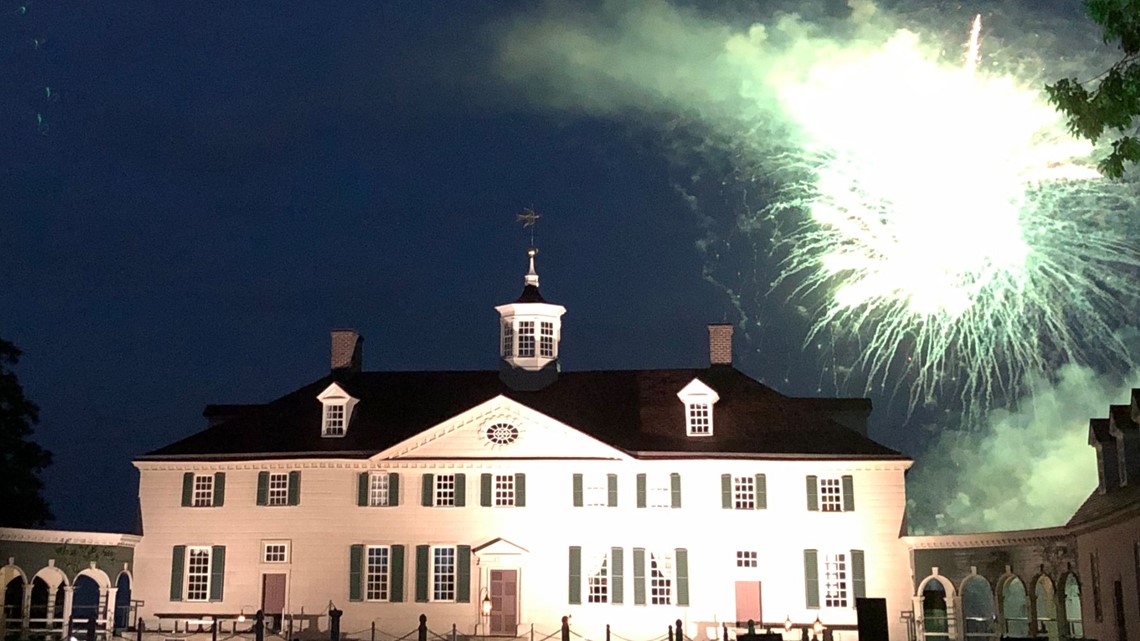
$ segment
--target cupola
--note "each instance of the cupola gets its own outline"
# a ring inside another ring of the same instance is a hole
[[[531,391],[543,388],[556,381],[559,369],[559,349],[561,329],[561,317],[566,311],[565,307],[547,302],[539,292],[539,278],[535,269],[535,257],[538,252],[537,248],[532,247],[528,250],[529,270],[524,279],[524,289],[516,301],[496,307],[500,315],[500,378],[514,390]]]

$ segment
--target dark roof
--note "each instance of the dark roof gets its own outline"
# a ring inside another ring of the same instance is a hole
[[[541,295],[537,286],[528,284],[524,286],[524,289],[515,303],[546,303],[546,302]]]
[[[1108,517],[1124,516],[1127,512],[1140,513],[1140,485],[1133,484],[1119,488],[1115,488],[1104,494],[1100,494],[1098,490],[1094,491],[1078,509],[1067,523],[1067,527],[1074,527],[1093,522]]]
[[[239,411],[233,418],[139,458],[157,460],[172,458],[264,458],[272,456],[323,457],[327,456],[368,457],[501,394],[622,450],[644,456],[687,455],[906,459],[905,455],[881,445],[831,419],[828,411],[860,405],[852,402],[836,403],[824,398],[814,407],[809,399],[791,399],[754,380],[730,366],[716,365],[703,369],[629,370],[563,372],[555,382],[539,391],[513,391],[500,380],[498,371],[333,373],[263,406],[225,406],[228,411]],[[718,392],[713,437],[691,438],[685,435],[684,407],[676,393],[696,377]],[[344,438],[321,438],[321,404],[315,397],[334,381],[359,400]]]

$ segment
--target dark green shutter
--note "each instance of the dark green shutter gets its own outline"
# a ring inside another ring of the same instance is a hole
[[[584,505],[583,498],[583,475],[577,473],[573,475],[573,506],[577,507],[581,507]]]
[[[361,472],[358,476],[358,506],[369,506],[370,474],[367,472]]]
[[[526,480],[525,473],[515,473],[515,505],[518,507],[525,507],[526,503]]]
[[[170,595],[170,601],[182,601],[183,579],[184,574],[186,546],[184,545],[173,546],[171,572]]]
[[[689,585],[688,574],[687,549],[678,547],[675,551],[675,572],[677,584],[677,599],[676,604],[679,606],[689,606]]]
[[[301,473],[298,471],[290,471],[288,477],[288,505],[293,506],[299,505],[300,495]]]
[[[400,486],[398,473],[389,473],[388,477],[389,485],[389,492],[388,497],[389,501],[389,505],[394,507],[399,505],[399,496]]]
[[[225,553],[226,549],[225,546],[212,546],[211,553],[211,571],[209,591],[209,600],[213,602],[223,601],[224,595]]]
[[[864,562],[864,552],[861,550],[851,550],[852,581],[854,598],[864,598],[866,595]]]
[[[213,506],[218,507],[222,507],[224,504],[225,492],[225,472],[215,472],[214,477],[213,502]]]
[[[819,608],[819,588],[818,565],[818,554],[817,550],[807,548],[804,552],[804,572],[805,582],[806,604],[807,608]]]
[[[855,507],[853,485],[853,477],[850,475],[844,475],[842,478],[843,504],[843,511],[853,511]]]
[[[404,602],[404,596],[405,551],[405,545],[391,545],[390,574],[390,596],[389,600],[392,602]]]
[[[433,496],[434,486],[434,474],[422,474],[422,481],[421,505],[427,507],[432,507],[434,504]]]
[[[637,508],[645,508],[647,505],[647,481],[646,474],[642,473],[637,475],[636,480],[637,504]]]
[[[807,508],[810,511],[818,511],[818,480],[816,476],[806,476]]]
[[[733,509],[733,497],[732,476],[729,474],[722,474],[721,477],[722,503],[722,509]]]
[[[455,481],[455,493],[454,504],[458,507],[464,507],[466,504],[466,495],[465,474],[459,473],[454,475]]]
[[[633,548],[633,555],[634,589],[634,605],[645,605],[645,550],[642,548]]]
[[[470,603],[471,581],[471,546],[467,545],[459,545],[457,548],[457,588],[456,601],[460,603]]]
[[[488,473],[482,473],[480,479],[480,505],[484,507],[488,507],[492,506],[492,475]]]
[[[608,499],[608,507],[617,507],[618,503],[618,479],[616,474],[608,474],[607,477]]]
[[[570,604],[581,604],[581,548],[578,546],[569,546],[569,553],[568,592],[568,599]]]
[[[416,559],[415,578],[416,582],[415,591],[415,598],[416,602],[428,602],[429,555],[430,550],[428,545],[416,545]]]
[[[611,603],[616,604],[622,604],[624,597],[624,576],[623,559],[624,553],[623,548],[615,547],[611,549],[610,565],[611,567]]]
[[[256,500],[256,504],[260,506],[264,506],[268,504],[268,496],[269,472],[265,471],[258,472]]]
[[[765,474],[755,474],[755,509],[767,509],[766,494],[766,478]]]
[[[681,477],[679,473],[670,473],[671,499],[671,508],[681,508]]]
[[[363,555],[363,545],[358,544],[350,545],[349,597],[350,601],[362,601],[362,577]]]
[[[192,506],[192,502],[194,479],[194,472],[185,472],[183,476],[181,503],[181,507],[188,507]]]

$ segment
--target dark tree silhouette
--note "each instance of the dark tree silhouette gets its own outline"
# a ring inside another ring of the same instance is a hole
[[[39,476],[42,470],[50,465],[52,458],[50,453],[31,440],[32,426],[38,422],[38,407],[27,399],[14,371],[22,352],[10,342],[0,339],[0,527],[25,527],[42,526],[53,517],[42,494],[43,483]]]

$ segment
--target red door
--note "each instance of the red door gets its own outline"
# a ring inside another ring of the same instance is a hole
[[[279,629],[285,604],[286,589],[286,574],[263,574],[262,609],[266,617],[267,624],[273,629]]]
[[[739,625],[751,620],[759,625],[762,621],[761,592],[761,583],[757,581],[736,581],[736,620]]]
[[[517,570],[490,570],[490,586],[491,608],[489,628],[491,634],[516,635],[518,623],[517,586]]]

